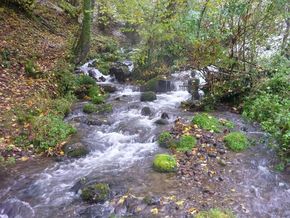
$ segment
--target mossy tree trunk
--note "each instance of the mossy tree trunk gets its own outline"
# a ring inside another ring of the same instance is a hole
[[[78,64],[85,60],[90,48],[91,30],[92,22],[92,18],[93,10],[94,0],[84,0],[83,3],[83,11],[84,17],[83,19],[81,33],[76,46],[75,49],[75,63]]]

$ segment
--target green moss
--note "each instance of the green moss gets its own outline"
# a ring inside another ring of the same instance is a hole
[[[158,78],[154,78],[146,82],[146,84],[144,86],[144,91],[150,91],[155,92],[156,90],[156,88],[158,84]]]
[[[78,9],[69,3],[64,0],[61,0],[58,4],[60,7],[61,8],[73,18],[77,17],[78,13]]]
[[[156,94],[154,92],[150,91],[149,92],[145,92],[141,94],[140,100],[143,101],[153,101],[157,99]]]
[[[192,150],[192,148],[196,145],[197,141],[193,136],[188,135],[185,135],[181,136],[181,137],[179,141],[176,145],[176,150],[179,151],[188,151]]]
[[[217,132],[220,132],[221,125],[218,119],[214,117],[213,117],[206,113],[201,113],[203,114],[197,114],[193,117],[192,122],[193,123],[206,130]]]
[[[112,104],[100,104],[102,105],[97,105],[96,108],[96,112],[99,113],[109,113],[113,111],[113,109]]]
[[[224,137],[224,141],[227,147],[236,152],[245,150],[248,146],[249,144],[249,142],[247,138],[243,133],[239,132],[233,132],[231,133],[230,133]]]
[[[84,113],[88,113],[88,114],[96,112],[97,110],[95,105],[90,103],[88,103],[83,106],[83,111]]]
[[[170,148],[170,145],[173,139],[172,135],[169,133],[171,132],[166,131],[162,132],[159,136],[158,141],[159,146],[168,148],[169,146]]]
[[[96,104],[100,104],[104,103],[105,99],[104,101],[104,96],[100,95],[99,96],[95,96],[91,99],[92,101],[92,103]]]
[[[173,156],[166,154],[159,154],[155,156],[153,163],[153,167],[156,171],[161,172],[174,172],[176,170],[177,166],[177,164],[175,158]]]
[[[90,185],[86,187],[82,190],[81,197],[83,200],[92,203],[102,203],[108,199],[109,198],[110,190],[108,184],[102,183],[98,183],[96,184]]]
[[[68,124],[63,121],[62,117],[50,114],[46,116],[44,116],[36,117],[33,122],[32,125],[32,131],[34,135],[33,138],[33,144],[42,150],[46,150],[51,147],[55,147],[58,144],[64,141],[72,134],[76,132],[76,131],[72,126]]]
[[[219,209],[212,209],[208,211],[203,211],[199,213],[194,217],[198,218],[235,218],[235,217],[232,212],[228,211],[223,211]]]

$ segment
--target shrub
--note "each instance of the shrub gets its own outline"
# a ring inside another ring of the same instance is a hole
[[[85,104],[83,107],[83,112],[87,113],[90,114],[88,113],[93,113],[97,111],[96,106],[94,104],[88,103],[89,104]]]
[[[206,130],[211,130],[215,132],[220,132],[221,125],[218,119],[214,117],[213,117],[206,113],[201,113],[203,114],[197,114],[193,117],[192,122],[192,123],[197,125],[202,128]]]
[[[92,101],[92,103],[97,104],[99,104],[104,103],[105,99],[104,101],[104,96],[100,95],[99,96],[95,96],[91,99]]]
[[[187,135],[182,135],[180,139],[176,146],[177,151],[188,151],[192,150],[192,148],[196,145],[197,141],[193,136]]]
[[[163,132],[159,135],[158,142],[159,146],[163,147],[167,147],[166,148],[170,146],[170,142],[171,142],[173,138],[170,133],[171,132],[165,131]]]
[[[177,164],[175,158],[173,156],[166,154],[160,154],[156,155],[153,161],[153,166],[154,170],[158,171],[159,172],[174,172],[176,170],[177,166]]]
[[[72,126],[66,123],[62,120],[62,117],[50,114],[46,116],[42,116],[35,118],[35,119],[32,124],[33,138],[33,144],[39,148],[41,150],[46,150],[52,147],[52,148],[64,141],[72,134],[76,131]]]
[[[208,211],[203,211],[197,214],[196,217],[197,218],[235,218],[235,217],[232,212],[228,211],[223,211],[219,209],[212,209]]]
[[[80,75],[79,77],[78,75],[76,82],[78,86],[85,85],[89,85],[93,86],[96,85],[96,81],[91,77],[87,75]]]
[[[246,136],[240,132],[234,132],[230,133],[224,137],[224,141],[227,147],[228,147],[232,150],[237,152],[245,150],[248,147],[249,143],[249,142]]]

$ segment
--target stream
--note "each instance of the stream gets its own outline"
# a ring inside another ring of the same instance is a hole
[[[66,159],[56,162],[50,159],[37,160],[20,163],[16,166],[6,175],[1,175],[0,188],[0,218],[65,217],[108,217],[113,213],[120,217],[150,217],[152,207],[146,207],[139,201],[127,201],[127,205],[118,207],[114,204],[107,202],[101,205],[90,205],[81,201],[79,192],[74,191],[75,185],[84,177],[100,182],[108,182],[118,197],[131,193],[134,196],[143,197],[149,195],[157,197],[166,196],[174,196],[177,200],[181,199],[185,201],[184,207],[177,207],[168,203],[168,206],[161,208],[157,217],[189,217],[188,210],[196,205],[205,209],[212,207],[230,208],[239,217],[290,217],[290,185],[289,177],[272,171],[272,165],[275,158],[273,151],[267,147],[267,135],[257,127],[245,122],[239,115],[226,111],[218,111],[214,113],[217,117],[229,119],[235,123],[237,129],[242,130],[250,137],[258,141],[257,145],[242,153],[229,153],[229,164],[223,168],[223,179],[214,189],[220,192],[209,198],[203,195],[198,188],[191,188],[190,182],[186,185],[177,177],[173,174],[162,174],[154,172],[151,166],[152,160],[155,154],[169,152],[157,146],[156,137],[163,131],[171,128],[175,120],[179,117],[188,118],[193,117],[192,113],[184,111],[179,107],[181,102],[189,99],[190,95],[183,86],[190,76],[190,72],[184,71],[173,74],[170,79],[175,88],[171,91],[157,94],[157,100],[150,102],[140,102],[140,92],[138,87],[114,82],[110,76],[105,77],[103,84],[116,86],[117,92],[111,94],[107,101],[113,105],[113,112],[106,115],[87,115],[82,112],[82,107],[85,102],[81,102],[75,105],[71,113],[66,120],[77,128],[78,133],[72,138],[72,142],[80,142],[87,145],[90,149],[90,153],[85,157],[77,159]],[[169,125],[158,125],[154,122],[159,119],[164,111],[169,115]],[[81,119],[103,119],[103,125],[89,125]],[[150,116],[141,116],[141,110],[146,106],[153,110]],[[193,196],[202,196],[207,203],[199,205]],[[139,213],[131,209],[136,205],[145,212]],[[96,76],[103,76],[98,71]]]

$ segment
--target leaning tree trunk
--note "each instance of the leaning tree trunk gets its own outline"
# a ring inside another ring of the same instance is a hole
[[[92,22],[93,6],[94,5],[93,2],[95,0],[84,0],[83,3],[83,11],[84,17],[83,19],[81,33],[76,46],[75,49],[75,63],[78,64],[85,60],[89,51],[90,47],[91,31]]]

